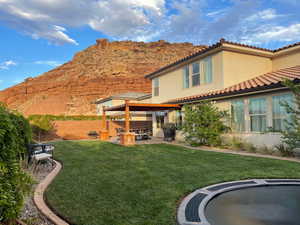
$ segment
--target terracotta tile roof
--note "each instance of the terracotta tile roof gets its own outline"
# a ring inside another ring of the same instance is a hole
[[[184,103],[213,98],[227,96],[232,96],[237,94],[246,93],[262,90],[266,90],[279,87],[283,87],[282,82],[287,79],[295,81],[300,82],[300,65],[293,67],[287,68],[272,72],[264,74],[254,78],[237,84],[224,89],[220,90],[213,91],[197,95],[180,98],[175,99],[167,101],[166,103]]]
[[[274,51],[266,48],[263,48],[255,46],[245,44],[234,42],[228,41],[224,39],[221,39],[220,42],[229,44],[238,46],[243,47],[250,48],[258,50],[260,50],[268,52],[272,52]]]
[[[277,49],[272,52],[276,53],[274,52],[279,52],[279,51],[287,49],[292,47],[299,46],[300,44],[300,42],[296,42],[298,43],[291,44]]]
[[[204,48],[196,52],[179,59],[149,74],[145,75],[145,78],[149,78],[157,74],[181,63],[188,60],[200,55],[201,55],[209,51],[220,47],[224,44],[228,44],[242,47],[254,49],[264,51],[270,53],[276,53],[282,50],[297,46],[300,46],[300,42],[299,42],[279,48],[274,50],[263,48],[258,47],[235,42],[228,41],[223,38],[219,40],[220,41],[210,46]]]

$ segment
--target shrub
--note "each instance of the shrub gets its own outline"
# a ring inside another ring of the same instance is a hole
[[[280,145],[276,145],[275,148],[280,152],[281,156],[288,157],[292,157],[294,156],[294,152],[292,148],[283,144],[278,144]]]
[[[244,143],[244,149],[246,152],[250,152],[253,153],[257,152],[257,149],[253,144],[249,143]]]
[[[292,106],[286,103],[281,103],[285,106],[286,110],[290,115],[291,119],[290,121],[286,120],[287,129],[284,131],[282,131],[283,139],[283,143],[287,144],[288,151],[292,151],[296,148],[300,146],[300,84],[295,84],[291,81],[288,80],[284,82],[285,85],[290,88],[295,97],[294,106]],[[280,146],[281,150],[283,146]]]
[[[20,165],[21,160],[25,157],[27,145],[31,142],[31,130],[28,121],[21,115],[9,111],[2,105],[0,105],[0,194],[0,223],[13,221],[18,215],[22,207],[24,195],[30,191],[32,181],[30,176],[23,171]]]
[[[46,116],[41,116],[31,117],[31,121],[30,121],[32,128],[33,134],[34,132],[34,136],[35,140],[37,137],[40,142],[41,138],[41,135],[44,135],[51,131],[53,128],[53,126],[51,118],[49,116],[45,115]]]
[[[264,146],[257,149],[257,152],[263,154],[269,155],[273,155],[274,151],[273,152],[272,148],[268,147],[265,145]]]
[[[233,137],[231,140],[230,144],[229,142],[229,147],[235,150],[244,150],[244,142],[239,138]]]
[[[192,145],[221,145],[221,134],[226,132],[229,128],[224,124],[222,120],[228,115],[226,111],[220,111],[213,103],[207,102],[203,102],[196,105],[188,105],[184,107],[185,113],[185,120],[183,124],[183,133],[184,131],[186,141]]]

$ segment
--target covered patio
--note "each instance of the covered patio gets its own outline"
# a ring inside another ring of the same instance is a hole
[[[125,127],[124,132],[120,133],[120,144],[123,145],[134,145],[135,143],[135,138],[137,134],[135,132],[131,132],[130,123],[130,112],[155,112],[173,110],[178,110],[182,107],[178,104],[164,104],[144,103],[140,103],[130,102],[129,100],[125,100],[125,104],[109,107],[103,107],[102,120],[100,134],[100,140],[108,140],[109,138],[109,134],[107,124],[107,119],[106,112],[124,112],[125,123]]]

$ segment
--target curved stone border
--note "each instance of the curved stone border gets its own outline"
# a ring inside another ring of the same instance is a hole
[[[55,161],[54,161],[56,165],[54,169],[46,176],[42,182],[38,184],[34,192],[34,195],[33,200],[36,206],[44,216],[45,216],[56,225],[69,225],[69,224],[56,215],[46,204],[43,196],[45,191],[49,185],[61,170],[62,166],[59,162]]]
[[[218,195],[226,192],[244,188],[253,187],[263,186],[282,185],[300,185],[300,179],[253,179],[251,180],[243,180],[216,184],[199,189],[186,196],[180,204],[177,211],[177,218],[178,224],[183,225],[210,225],[205,215],[205,209],[210,200],[211,200]],[[189,211],[194,211],[191,213],[195,214],[194,220],[188,219],[190,215]],[[197,205],[191,206],[191,202],[196,200]]]

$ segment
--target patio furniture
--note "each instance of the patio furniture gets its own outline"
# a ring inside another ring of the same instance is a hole
[[[131,129],[130,132],[133,132],[135,135],[135,140],[139,141],[140,140],[146,140],[150,139],[150,133],[148,129]]]
[[[52,168],[53,166],[53,156],[54,146],[50,144],[29,144],[28,147],[28,166],[31,162],[33,165],[33,171],[35,171],[39,163],[44,160],[51,160]]]
[[[109,107],[105,107],[103,110],[102,115],[102,128],[107,131],[106,120],[106,116],[105,112],[120,111],[124,111],[125,115],[124,114],[125,120],[125,132],[121,133],[120,134],[120,144],[125,146],[130,145],[134,145],[135,143],[135,139],[139,139],[143,138],[144,139],[149,138],[151,132],[147,131],[141,134],[140,132],[130,132],[130,111],[135,112],[149,112],[164,111],[174,109],[181,109],[181,106],[178,104],[166,104],[144,103],[137,103],[131,102],[127,99],[125,99],[125,104],[116,106]],[[104,138],[100,137],[101,140],[107,140]]]
[[[97,139],[99,136],[99,134],[95,131],[89,131],[88,134],[89,137]]]

